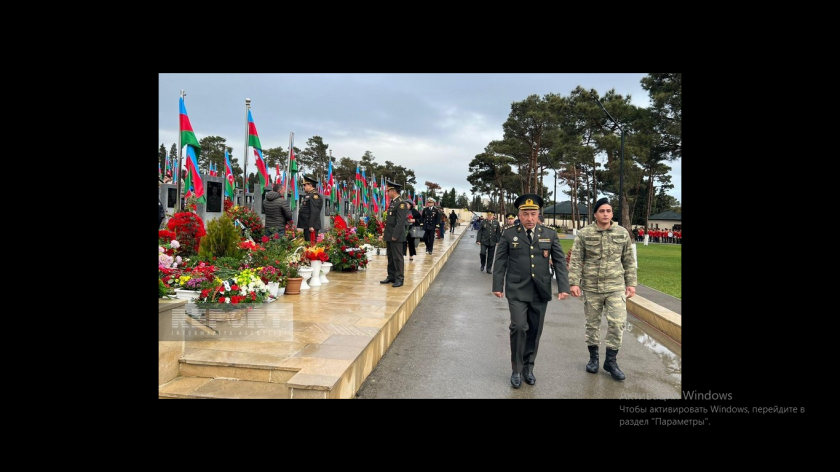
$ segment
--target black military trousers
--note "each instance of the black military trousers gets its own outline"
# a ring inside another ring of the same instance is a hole
[[[437,228],[433,228],[432,230],[425,230],[424,236],[424,240],[426,247],[426,252],[432,252],[434,244],[435,238],[435,233],[437,232]]]
[[[404,281],[404,242],[392,242],[388,241],[386,245],[388,265],[387,266],[388,279],[401,282]]]
[[[495,245],[489,246],[482,244],[481,246],[480,255],[486,257],[485,262],[486,266],[486,270],[491,270],[495,251]]]
[[[524,302],[508,298],[510,317],[510,326],[511,363],[513,372],[521,373],[526,364],[533,367],[537,352],[544,321],[545,314],[548,302]]]

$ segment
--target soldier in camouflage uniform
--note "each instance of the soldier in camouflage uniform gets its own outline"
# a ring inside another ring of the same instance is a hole
[[[480,271],[484,271],[486,266],[486,273],[492,273],[492,265],[496,245],[499,241],[501,236],[501,226],[497,220],[496,222],[493,211],[487,211],[487,218],[483,220],[476,236],[476,244],[481,244],[480,256],[481,264]]]
[[[606,358],[603,367],[616,380],[625,380],[625,375],[619,368],[616,361],[626,323],[626,300],[634,296],[637,277],[632,235],[623,227],[612,221],[613,211],[606,197],[595,202],[595,223],[579,230],[573,244],[569,265],[569,283],[572,296],[579,297],[582,293],[586,322],[586,342],[591,356],[585,371],[592,373],[598,373],[599,356],[598,352],[601,316],[606,316],[608,327],[606,339]]]

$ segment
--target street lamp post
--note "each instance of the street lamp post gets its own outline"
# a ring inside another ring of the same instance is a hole
[[[624,152],[625,134],[625,130],[607,111],[601,102],[596,97],[595,100],[599,105],[608,117],[621,131],[620,165],[620,180],[619,197],[618,219],[619,225],[623,225],[621,217],[622,216],[623,200],[623,182]]]

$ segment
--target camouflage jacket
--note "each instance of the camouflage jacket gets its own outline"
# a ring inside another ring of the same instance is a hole
[[[579,285],[582,290],[601,293],[625,290],[626,287],[635,287],[637,283],[637,274],[632,237],[628,231],[613,221],[607,230],[600,229],[595,223],[580,229],[574,240],[569,265],[569,285]]]

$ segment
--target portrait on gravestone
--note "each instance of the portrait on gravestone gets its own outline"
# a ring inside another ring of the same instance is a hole
[[[222,212],[222,199],[221,195],[222,189],[221,190],[222,185],[220,182],[208,181],[208,191],[206,212]]]
[[[345,200],[344,203],[344,214],[350,214],[350,202],[349,200]]]
[[[176,188],[168,188],[167,191],[167,207],[172,208],[174,208],[177,200],[177,192]]]
[[[264,187],[262,193],[262,197],[261,214],[265,214],[265,196],[268,191],[270,191],[269,187]]]

